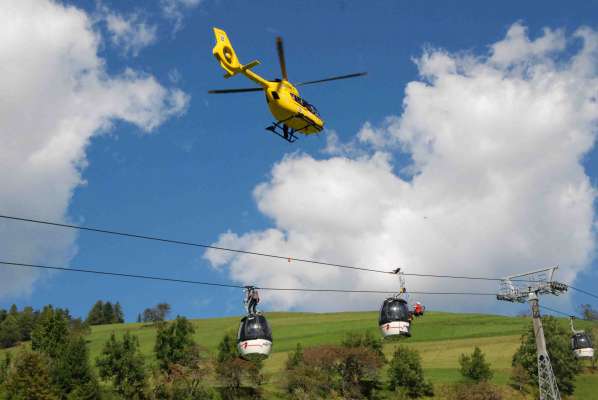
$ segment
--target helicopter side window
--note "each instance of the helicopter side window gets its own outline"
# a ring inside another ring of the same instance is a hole
[[[280,98],[277,92],[276,91],[272,91],[271,93],[273,98],[277,100],[281,99]]]
[[[314,114],[319,116],[318,110],[312,105],[305,100],[291,93],[292,98],[298,103],[305,108]]]

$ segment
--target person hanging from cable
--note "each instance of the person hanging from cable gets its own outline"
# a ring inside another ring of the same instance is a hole
[[[247,312],[249,315],[253,315],[257,314],[257,305],[260,301],[259,294],[257,290],[254,286],[247,286],[245,290],[245,298],[244,302],[247,308]]]

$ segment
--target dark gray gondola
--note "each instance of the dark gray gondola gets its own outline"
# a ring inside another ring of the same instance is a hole
[[[392,297],[386,299],[382,305],[379,318],[379,325],[381,333],[385,338],[403,336],[410,337],[411,335],[410,325],[412,317],[406,300],[396,297]]]
[[[265,317],[260,314],[244,316],[241,320],[237,340],[238,351],[241,357],[250,360],[258,360],[267,358],[270,353],[273,341],[272,336],[272,331]]]
[[[582,331],[578,331],[572,335],[571,340],[571,345],[576,357],[581,358],[593,358],[594,354],[594,350],[589,335]]]

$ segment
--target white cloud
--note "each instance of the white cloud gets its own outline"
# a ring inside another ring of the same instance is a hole
[[[112,122],[117,119],[133,124],[145,132],[153,130],[164,121],[185,111],[189,98],[181,90],[162,87],[154,77],[129,70],[118,76],[109,76],[105,70],[105,61],[97,56],[100,36],[92,30],[92,21],[86,13],[74,7],[66,7],[53,1],[31,0],[4,1],[0,15],[0,121],[0,209],[2,213],[43,218],[58,221],[68,221],[67,209],[75,188],[83,184],[82,172],[88,163],[85,153],[92,137],[108,130]],[[76,251],[74,233],[13,222],[0,221],[0,252],[2,259],[64,265]],[[29,293],[39,274],[34,271],[11,269],[0,265],[0,295],[15,296]]]
[[[179,31],[183,26],[183,20],[185,16],[185,12],[188,12],[200,4],[201,0],[160,0],[160,3],[163,15],[174,23],[174,32]]]
[[[136,57],[139,54],[140,50],[152,44],[157,40],[156,36],[157,26],[149,24],[141,19],[140,15],[134,13],[126,17],[111,11],[106,7],[102,7],[103,18],[106,23],[106,27],[110,35],[111,40],[113,44],[122,48],[125,54],[129,53]]]
[[[402,265],[408,272],[502,276],[546,266],[561,265],[559,279],[571,282],[590,262],[596,248],[594,202],[597,194],[580,162],[595,144],[598,127],[598,34],[587,27],[570,36],[548,30],[532,41],[521,24],[514,24],[505,38],[491,46],[489,54],[480,56],[429,49],[416,61],[422,78],[407,85],[401,116],[389,117],[379,128],[367,122],[349,147],[359,144],[371,154],[355,156],[333,140],[328,147],[341,155],[321,160],[302,154],[284,157],[272,170],[271,178],[254,189],[254,196],[260,211],[272,219],[274,226],[268,230],[239,234],[229,232],[221,235],[216,245],[361,266],[371,266],[389,269]],[[243,284],[285,287],[396,289],[396,282],[387,275],[351,272],[307,264],[282,262],[244,255],[220,254],[211,250],[204,255],[217,269],[228,266],[232,279]],[[381,296],[324,295],[305,293],[266,292],[261,297],[270,307],[327,310],[375,308]],[[492,283],[408,278],[409,289],[449,291],[459,290],[496,291],[497,285]],[[495,299],[429,297],[424,300],[437,309],[487,310],[496,307]],[[404,180],[393,171],[396,149],[411,156],[411,179]]]

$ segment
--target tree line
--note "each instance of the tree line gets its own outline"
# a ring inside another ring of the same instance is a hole
[[[104,302],[99,299],[93,306],[89,312],[86,321],[90,325],[101,325],[106,324],[125,323],[124,314],[121,306],[118,301],[114,305],[109,301]]]
[[[91,360],[85,336],[90,332],[81,321],[74,323],[67,310],[46,306],[38,314],[30,334],[31,346],[22,346],[17,352],[7,353],[0,361],[0,396],[9,399],[96,399],[117,397],[127,399],[258,399],[266,396],[265,385],[271,377],[263,369],[262,363],[239,358],[234,332],[225,332],[214,354],[194,341],[196,327],[181,315],[169,322],[157,322],[153,352],[156,362],[149,362],[141,352],[138,338],[129,331],[122,334],[111,333],[96,360]],[[462,377],[460,381],[435,387],[425,376],[417,346],[397,343],[389,360],[383,351],[383,341],[368,331],[363,333],[349,333],[339,344],[304,347],[299,343],[287,358],[281,378],[276,381],[289,399],[418,399],[439,393],[448,400],[499,400],[508,398],[503,389],[492,383],[493,372],[482,351],[476,347],[471,353],[461,354],[458,360]],[[569,347],[569,331],[553,317],[544,317],[543,322],[548,346],[559,388],[563,394],[573,394],[575,378],[582,368]],[[520,346],[513,358],[511,385],[515,390],[537,395],[537,372],[534,335],[531,325],[522,335]],[[12,310],[15,317],[19,310]]]

